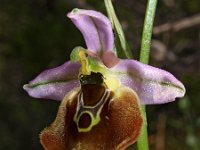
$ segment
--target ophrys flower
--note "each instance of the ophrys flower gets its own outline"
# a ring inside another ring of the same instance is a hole
[[[166,103],[175,100],[176,97],[181,97],[185,94],[185,89],[182,83],[176,79],[173,75],[165,71],[139,62],[134,60],[123,60],[116,57],[114,43],[114,38],[110,21],[105,16],[98,12],[90,10],[86,10],[74,9],[68,16],[82,33],[86,43],[87,49],[80,47],[76,47],[71,54],[71,60],[56,68],[44,71],[28,84],[23,87],[32,96],[38,98],[43,98],[59,100],[63,100],[60,106],[56,119],[51,126],[45,129],[41,134],[41,141],[45,149],[52,150],[60,149],[61,150],[74,148],[83,150],[94,149],[124,149],[136,141],[139,134],[142,123],[142,119],[140,111],[140,104],[153,104]]]

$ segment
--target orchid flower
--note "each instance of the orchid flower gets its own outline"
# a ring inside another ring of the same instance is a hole
[[[43,130],[40,136],[41,142],[45,150],[54,150],[77,149],[83,150],[94,149],[122,150],[126,148],[137,140],[143,122],[140,110],[140,105],[145,104],[158,104],[167,103],[175,100],[175,98],[184,96],[185,90],[183,84],[168,72],[139,62],[135,60],[119,59],[115,53],[114,37],[109,19],[102,14],[92,10],[75,9],[67,15],[81,32],[85,40],[87,48],[77,47],[73,50],[70,57],[71,59],[59,67],[43,71],[34,80],[23,86],[29,95],[36,98],[42,98],[62,101],[55,121],[48,127]]]

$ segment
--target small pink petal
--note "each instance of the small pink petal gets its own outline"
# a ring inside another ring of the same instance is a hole
[[[119,63],[120,59],[118,58],[117,57],[112,51],[108,51],[104,52],[101,59],[102,59],[102,61],[106,67],[110,68],[115,66],[115,65]]]

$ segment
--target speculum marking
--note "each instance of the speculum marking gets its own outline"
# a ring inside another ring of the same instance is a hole
[[[84,98],[83,93],[81,90],[78,97],[78,101],[77,108],[76,112],[74,116],[74,122],[76,123],[78,131],[81,132],[89,132],[92,128],[93,126],[97,125],[100,121],[101,120],[100,115],[103,107],[107,100],[109,99],[111,91],[110,90],[105,88],[105,89],[100,99],[97,104],[93,106],[89,106],[84,104]]]

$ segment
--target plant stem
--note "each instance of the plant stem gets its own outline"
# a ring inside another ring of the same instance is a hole
[[[148,1],[145,17],[143,31],[142,35],[142,39],[140,55],[140,62],[142,62],[146,64],[150,63],[149,62],[149,56],[151,44],[152,31],[153,25],[155,14],[155,12],[157,4],[157,0],[148,0]]]
[[[155,14],[155,12],[157,4],[157,0],[148,0],[148,2],[145,17],[143,30],[142,37],[142,41],[140,55],[140,62],[147,64],[149,63],[149,58],[151,43],[152,31]],[[144,122],[142,127],[140,136],[137,142],[137,146],[138,150],[149,150],[148,137],[147,127],[147,123],[146,110],[145,105],[141,107],[143,108],[141,109]]]
[[[104,0],[104,1],[106,8],[108,16],[112,24],[113,28],[116,33],[115,44],[117,51],[117,55],[121,58],[127,58],[132,59],[133,57],[132,52],[126,40],[124,33],[122,29],[122,27],[116,15],[112,2],[112,0]]]
[[[149,150],[148,138],[147,123],[146,110],[145,106],[142,106],[141,110],[143,119],[143,123],[140,135],[137,141],[137,146],[138,150]]]

